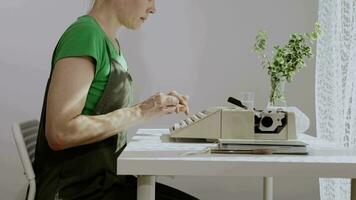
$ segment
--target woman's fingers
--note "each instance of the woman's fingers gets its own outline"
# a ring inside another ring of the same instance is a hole
[[[179,104],[178,110],[179,112],[183,112],[188,115],[189,115],[189,107],[188,106],[180,105]]]
[[[189,100],[189,96],[188,95],[184,95],[182,96],[187,102]]]
[[[163,113],[164,114],[170,114],[174,112],[178,113],[181,112],[186,112],[184,113],[188,115],[189,113],[188,98],[190,98],[186,95],[181,95],[177,92],[176,91],[172,91],[168,93],[157,92],[152,98],[152,99],[155,103],[160,109]]]
[[[189,107],[188,103],[189,97],[188,95],[182,95],[175,91],[172,91],[167,94],[170,95],[177,97],[179,100],[179,104],[184,106],[179,106],[178,111],[179,112],[185,112],[186,115],[189,115]]]
[[[189,115],[190,113],[189,106],[186,106],[184,111],[181,112],[185,112],[186,115]]]
[[[170,95],[177,97],[179,99],[179,103],[184,105],[188,106],[188,97],[189,96],[185,95],[184,96],[175,91],[172,91],[167,94]]]
[[[177,109],[176,106],[169,106],[164,108],[163,109],[163,113],[166,114],[171,114],[177,111],[175,110]]]
[[[171,106],[175,106],[179,105],[179,99],[177,97],[169,95],[165,95],[161,97],[161,105],[162,107]]]

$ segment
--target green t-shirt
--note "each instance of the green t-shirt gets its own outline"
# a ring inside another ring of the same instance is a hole
[[[74,57],[87,56],[93,58],[95,66],[95,75],[87,96],[84,108],[81,114],[87,115],[91,115],[96,105],[103,93],[109,77],[111,63],[108,56],[109,54],[120,63],[123,68],[127,70],[127,65],[121,51],[118,53],[113,44],[101,27],[93,17],[87,15],[80,17],[64,32],[58,43],[54,53],[52,65],[53,67],[57,61],[63,58],[70,57]]]

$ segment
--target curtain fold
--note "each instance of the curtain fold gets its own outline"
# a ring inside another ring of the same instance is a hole
[[[317,46],[315,94],[316,96],[316,120],[317,136],[322,139],[329,141],[336,142],[346,147],[352,148],[356,148],[356,50],[356,0],[319,0],[319,5],[318,20],[321,26],[322,32],[322,36],[318,39]],[[350,199],[350,179],[320,179],[320,196],[322,200],[345,200]]]

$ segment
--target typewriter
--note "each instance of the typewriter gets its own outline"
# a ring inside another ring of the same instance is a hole
[[[233,142],[255,144],[259,143],[284,144],[306,144],[297,141],[296,126],[296,117],[294,112],[289,112],[281,108],[268,108],[261,110],[249,109],[238,100],[231,97],[227,101],[237,106],[231,107],[222,106],[212,107],[192,115],[187,118],[176,123],[170,127],[170,137],[174,139],[202,139],[207,141],[218,140],[226,143]]]

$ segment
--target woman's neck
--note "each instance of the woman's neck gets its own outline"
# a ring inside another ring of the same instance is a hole
[[[94,17],[108,36],[109,37],[114,41],[116,37],[116,34],[118,30],[121,26],[120,22],[118,21],[115,13],[110,7],[110,6],[104,3],[100,3],[102,4],[94,4],[93,8],[89,11],[88,15]]]

